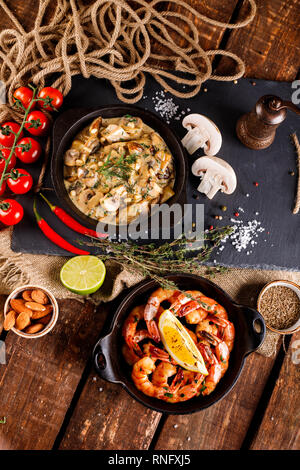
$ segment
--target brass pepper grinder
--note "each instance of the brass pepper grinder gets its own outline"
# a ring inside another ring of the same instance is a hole
[[[287,108],[300,115],[300,109],[290,101],[284,101],[279,97],[272,95],[263,95],[258,101],[254,109],[250,112],[241,116],[238,121],[236,127],[236,131],[239,139],[244,145],[252,149],[258,150],[267,148],[272,144],[275,138],[277,127],[285,120],[287,113]]]

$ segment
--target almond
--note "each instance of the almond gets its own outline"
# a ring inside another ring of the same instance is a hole
[[[18,329],[22,331],[25,328],[30,325],[30,315],[28,314],[29,313],[23,312],[19,314],[16,320],[15,327]]]
[[[32,291],[28,290],[24,290],[26,291],[23,291],[22,296],[25,301],[32,301],[32,299],[31,295]]]
[[[5,317],[3,326],[5,331],[7,331],[14,327],[16,319],[17,313],[14,311],[12,310],[8,312],[8,313]]]
[[[35,302],[26,302],[25,305],[25,307],[33,311],[44,311],[46,308],[46,306]]]
[[[26,312],[29,315],[33,314],[32,313],[31,309],[26,307],[25,302],[26,304],[25,300],[21,299],[11,299],[10,302],[12,309],[18,313]]]
[[[34,323],[36,324],[29,325],[29,326],[25,328],[24,332],[28,334],[33,334],[37,333],[43,329],[44,327],[45,326],[41,323]]]
[[[50,312],[49,314],[39,319],[39,323],[42,323],[43,325],[47,325],[50,321],[52,317],[52,315]]]
[[[32,314],[31,318],[34,320],[42,318],[46,316],[51,313],[53,309],[52,305],[46,305],[45,307],[44,305],[44,309],[45,310],[41,311],[36,310],[32,312]]]
[[[32,291],[31,296],[32,300],[39,304],[45,305],[49,303],[49,299],[47,295],[41,290],[39,289],[37,289]]]

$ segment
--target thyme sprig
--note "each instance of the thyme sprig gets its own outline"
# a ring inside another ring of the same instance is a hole
[[[165,276],[173,272],[192,273],[198,270],[200,265],[208,261],[214,249],[218,247],[223,239],[232,233],[232,227],[228,226],[214,228],[213,230],[204,232],[201,240],[187,240],[184,236],[170,242],[166,242],[158,246],[152,243],[145,245],[138,245],[131,241],[126,241],[118,242],[107,239],[92,239],[88,244],[102,249],[105,253],[100,255],[103,261],[113,259],[124,267],[137,271],[145,277],[149,277],[157,281],[163,288],[172,289],[178,288],[173,281],[168,280]],[[227,268],[217,266],[208,268],[208,274],[211,276],[218,272],[224,272]]]

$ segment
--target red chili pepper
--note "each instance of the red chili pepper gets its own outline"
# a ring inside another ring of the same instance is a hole
[[[37,221],[38,225],[46,237],[58,246],[74,254],[81,255],[89,255],[90,253],[84,250],[82,250],[72,245],[61,237],[59,234],[57,234],[39,214],[36,207],[36,200],[34,200],[33,210]]]
[[[105,238],[109,235],[106,234],[97,232],[91,229],[89,229],[83,226],[74,219],[67,213],[61,208],[52,204],[44,195],[40,193],[40,195],[45,201],[48,205],[53,213],[67,226],[73,230],[84,235],[85,235],[97,238]]]

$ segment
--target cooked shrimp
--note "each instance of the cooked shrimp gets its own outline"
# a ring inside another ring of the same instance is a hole
[[[185,329],[189,334],[194,342],[197,344],[197,337],[195,333],[189,329],[185,327],[184,327]]]
[[[221,318],[226,318],[227,320],[227,313],[225,309],[217,302],[213,299],[209,298],[210,297],[201,296],[199,300],[200,302],[201,307],[209,313],[219,316]]]
[[[205,387],[203,391],[202,390],[202,395],[209,395],[216,387],[222,376],[222,371],[220,363],[216,360],[209,368],[209,373],[206,377],[204,383]]]
[[[208,313],[198,305],[198,307],[197,309],[192,311],[185,316],[185,319],[187,323],[192,324],[197,324],[203,320],[207,317]]]
[[[198,323],[196,327],[196,334],[198,338],[202,338],[207,336],[202,332],[207,333],[210,335],[217,335],[218,333],[218,329],[217,325],[211,323],[209,319],[206,318]]]
[[[159,342],[160,340],[160,335],[155,318],[159,310],[160,305],[163,301],[167,300],[174,295],[175,291],[174,290],[164,289],[160,287],[151,294],[145,307],[144,312],[144,318],[146,322],[148,331],[151,337],[154,341]]]
[[[199,303],[194,301],[202,296],[201,292],[196,290],[194,291],[186,291],[185,293],[181,293],[179,292],[174,301],[169,308],[174,313],[178,313],[176,312],[182,311],[183,306],[192,302],[193,302],[193,307],[196,307],[193,309],[199,308]],[[184,314],[180,315],[178,316],[184,316]]]
[[[132,310],[127,318],[124,323],[123,327],[122,334],[129,348],[133,349],[136,354],[140,356],[142,355],[142,351],[137,343],[150,336],[146,330],[137,330],[138,322],[143,319],[144,311],[144,305],[140,305],[142,306],[137,306]]]
[[[208,315],[207,319],[212,322],[213,322],[217,325],[222,326],[223,330],[222,334],[220,336],[223,338],[227,345],[230,352],[232,350],[235,336],[235,329],[233,323],[231,322],[227,319],[218,317],[215,315]]]
[[[171,385],[156,385],[149,380],[149,375],[154,372],[156,368],[155,361],[147,355],[134,364],[132,372],[132,378],[134,382],[136,387],[146,395],[168,401],[170,397],[177,391],[183,378],[182,370],[180,370],[175,376]]]
[[[155,359],[159,359],[161,361],[171,363],[175,363],[168,353],[168,352],[158,348],[149,342],[149,343],[144,344],[143,348],[144,354],[149,356],[150,357]]]
[[[165,400],[171,403],[175,403],[189,400],[198,394],[202,386],[203,379],[204,377],[202,374],[198,373],[190,373],[194,375],[189,375],[190,379],[190,383],[187,384],[180,387],[176,392],[172,394],[174,396],[169,396],[167,400]]]
[[[168,386],[168,379],[173,376],[177,373],[177,369],[176,366],[166,362],[161,362],[156,368],[153,373],[152,378],[152,383],[157,386],[161,387]]]

